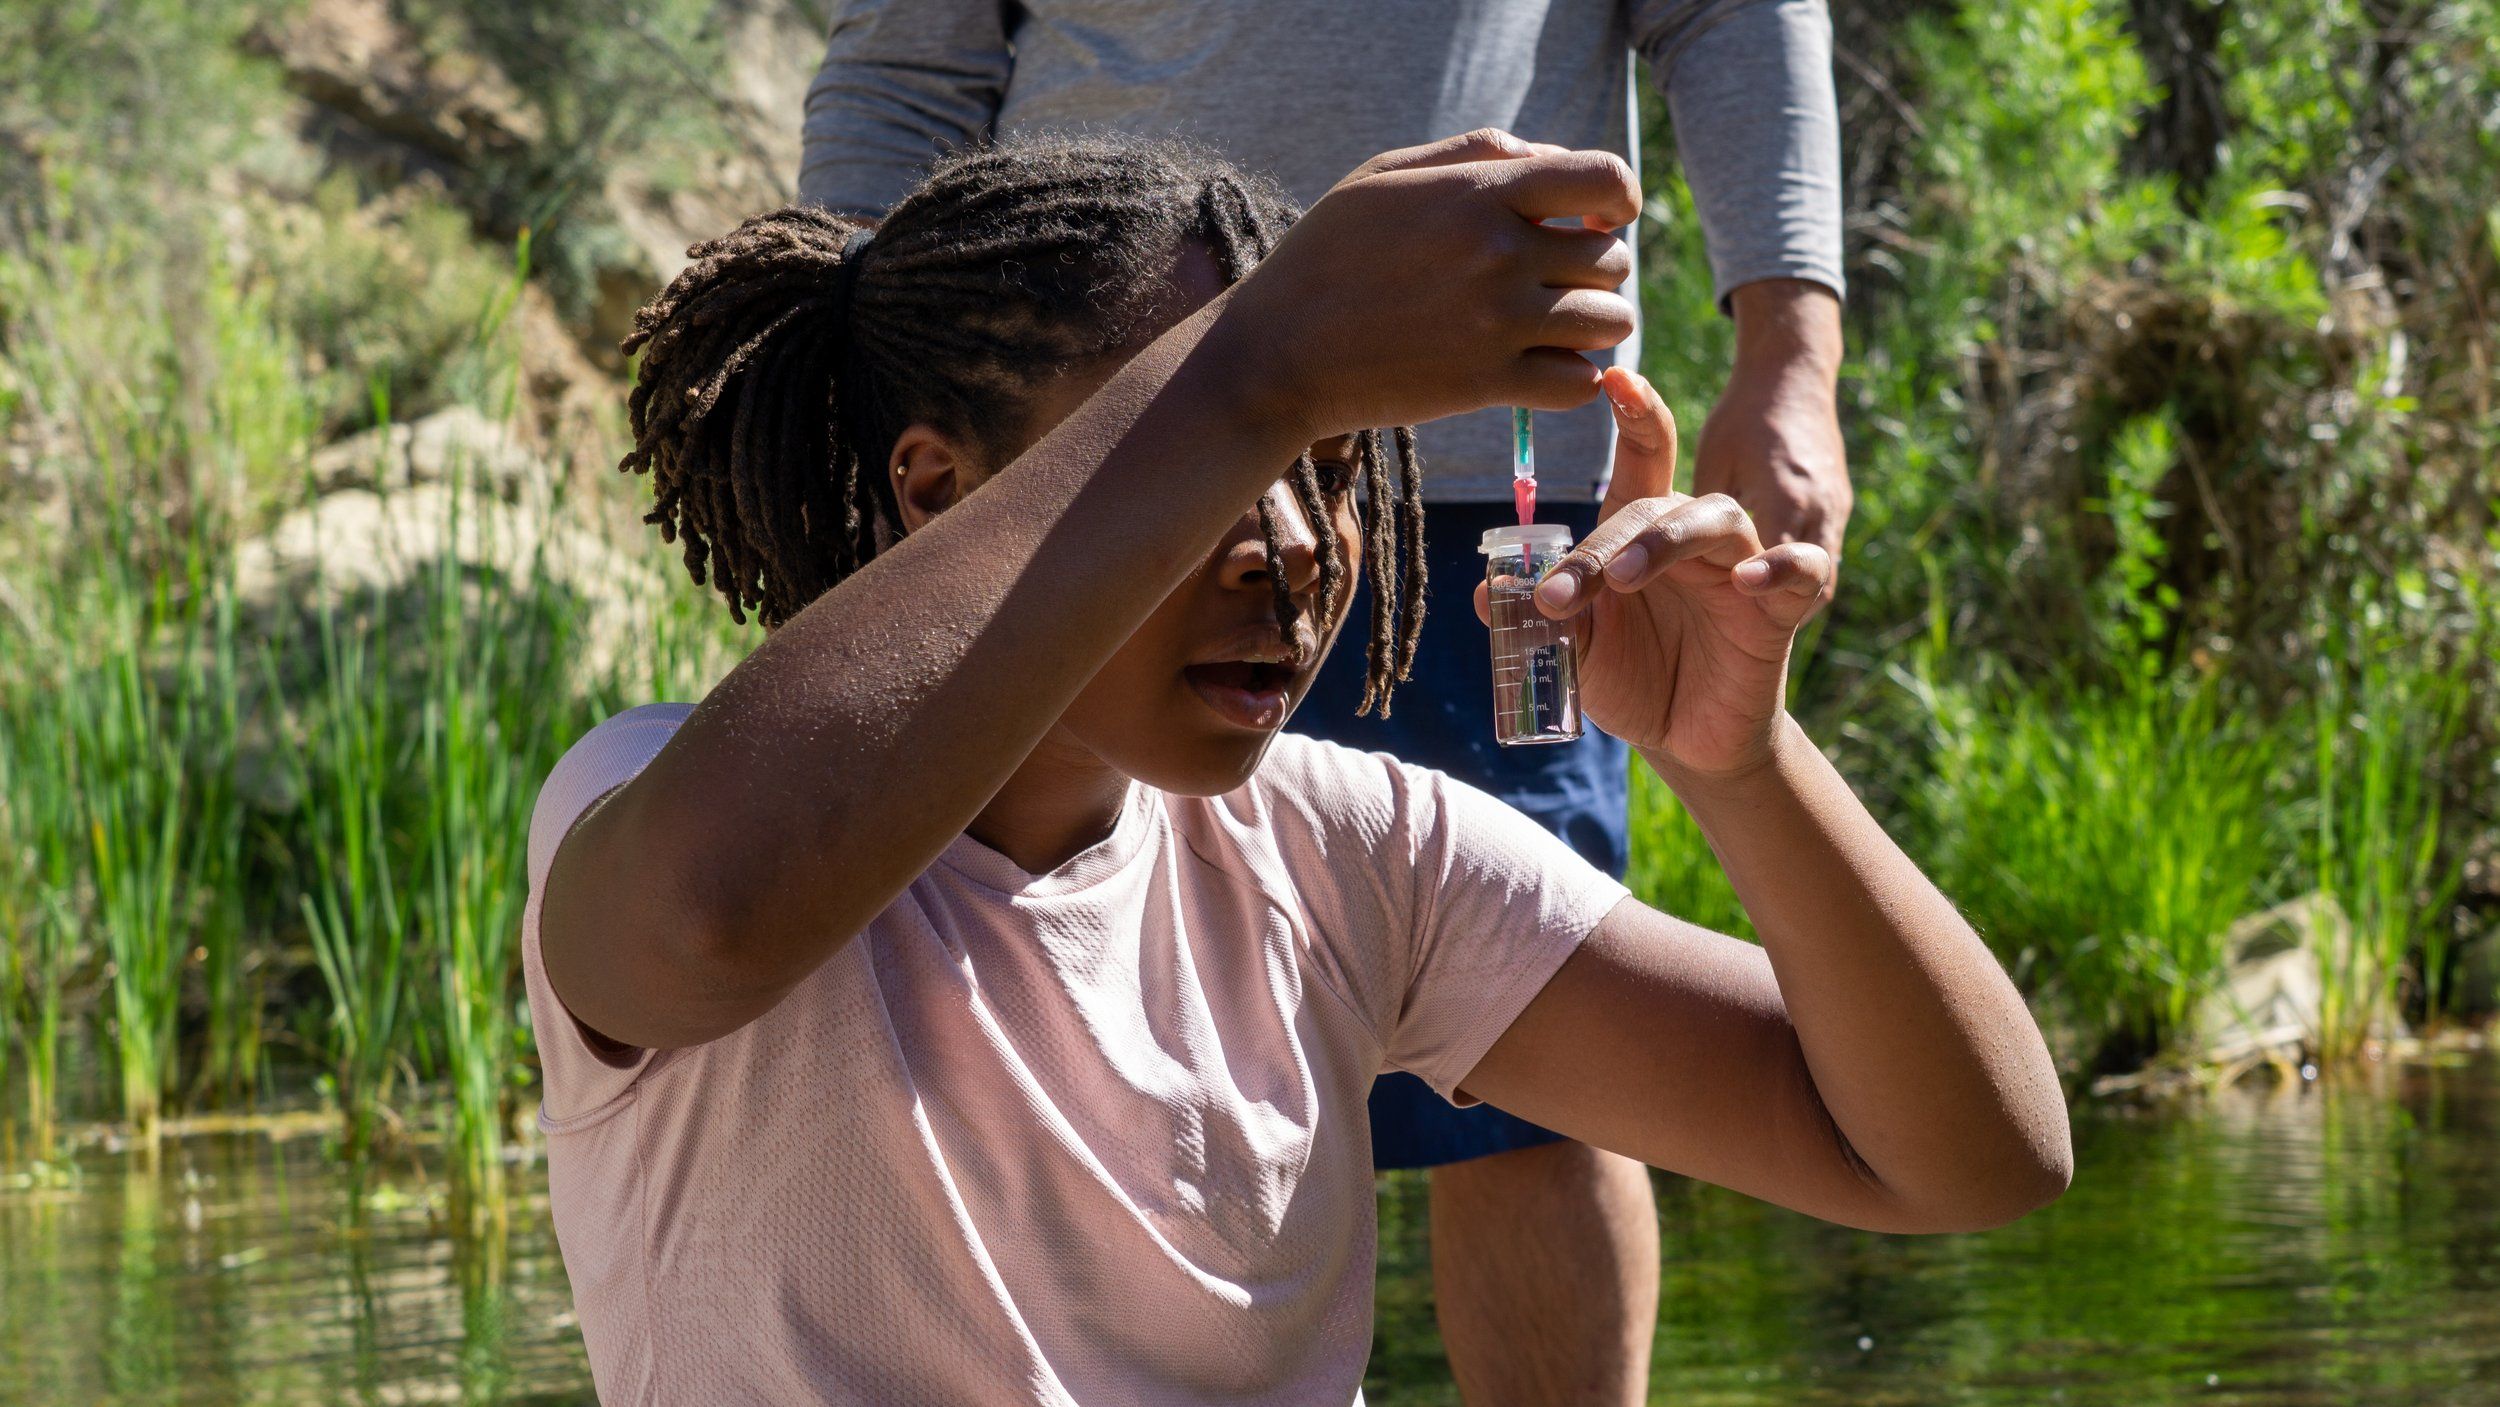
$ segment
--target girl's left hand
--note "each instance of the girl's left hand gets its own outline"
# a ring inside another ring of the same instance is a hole
[[[1834,573],[1830,556],[1817,544],[1791,543],[1765,551],[1747,514],[1725,494],[1693,498],[1673,491],[1677,439],[1672,415],[1648,381],[1625,368],[1610,368],[1601,381],[1620,430],[1614,473],[1597,528],[1539,586],[1536,603],[1549,618],[1575,617],[1583,714],[1608,732],[1697,774],[1736,774],[1768,760],[1783,706],[1786,669],[1795,630],[1812,612]]]

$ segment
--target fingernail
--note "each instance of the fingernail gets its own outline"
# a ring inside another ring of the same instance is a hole
[[[1754,559],[1738,564],[1734,570],[1742,585],[1760,585],[1768,582],[1773,574],[1770,562]]]
[[[1607,574],[1617,581],[1628,584],[1636,580],[1648,566],[1649,556],[1645,548],[1636,543],[1625,545],[1606,566]]]
[[[1579,593],[1579,583],[1576,575],[1566,572],[1555,572],[1547,577],[1538,587],[1535,594],[1539,603],[1557,610],[1570,608]]]

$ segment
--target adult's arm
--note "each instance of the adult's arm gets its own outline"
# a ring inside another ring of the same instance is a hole
[[[1640,0],[1631,13],[1633,40],[1667,99],[1685,180],[1693,193],[1712,267],[1715,294],[1724,308],[1736,288],[1762,280],[1804,280],[1843,293],[1839,147],[1829,16],[1823,0]]]
[[[1738,777],[1696,778],[1654,752],[1642,754],[1692,810],[1762,936],[1758,948],[1624,900],[1606,917],[1465,1079],[1465,1091],[1580,1140],[1836,1222],[1889,1233],[1975,1230],[2007,1222],[2056,1197],[2071,1177],[2072,1157],[2062,1092],[2047,1049],[2013,984],[1956,910],[1901,853],[1794,722],[1782,718],[1770,760]]]
[[[1766,544],[1805,540],[1822,546],[1838,564],[1854,497],[1837,416],[1836,379],[1843,356],[1839,298],[1843,290],[1839,148],[1828,11],[1821,0],[1645,0],[1633,13],[1635,41],[1667,98],[1685,176],[1702,223],[1718,302],[1736,323],[1736,361],[1699,439],[1693,491],[1729,493],[1750,512]]]
[[[799,191],[803,200],[855,218],[878,219],[911,190],[939,153],[989,134],[1013,67],[1005,0],[840,0],[829,27],[824,57],[806,98]]]

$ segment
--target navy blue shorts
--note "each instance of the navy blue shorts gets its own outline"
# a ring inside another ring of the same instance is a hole
[[[1356,717],[1364,679],[1367,599],[1358,591],[1346,630],[1290,724],[1296,731],[1443,771],[1494,795],[1546,826],[1596,866],[1619,879],[1626,870],[1628,839],[1628,750],[1620,741],[1594,731],[1572,744],[1504,748],[1493,742],[1488,635],[1474,613],[1471,596],[1484,571],[1477,545],[1484,530],[1517,522],[1510,504],[1426,505],[1428,609],[1411,679],[1397,688],[1390,718]],[[1376,1080],[1369,1102],[1375,1164],[1381,1168],[1430,1167],[1560,1140],[1562,1136],[1486,1105],[1457,1109],[1413,1075],[1395,1071]],[[1595,525],[1595,504],[1547,506],[1538,518],[1566,524],[1579,539]]]

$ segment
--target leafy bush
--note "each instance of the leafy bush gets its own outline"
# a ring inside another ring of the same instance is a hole
[[[504,363],[489,325],[512,277],[510,256],[478,242],[465,216],[419,187],[372,204],[361,202],[354,180],[341,173],[323,182],[308,204],[259,203],[254,208],[252,254],[256,281],[269,290],[273,315],[304,351],[306,378],[320,387],[324,438],[369,425],[379,387],[400,418],[415,418],[451,402],[489,408],[504,388],[497,382]]]

